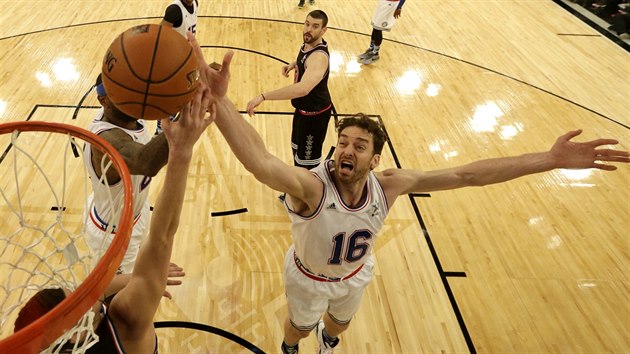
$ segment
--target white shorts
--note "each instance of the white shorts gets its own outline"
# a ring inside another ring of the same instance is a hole
[[[142,210],[134,224],[131,235],[128,247],[117,271],[117,274],[127,274],[132,273],[133,269],[141,243],[147,233],[150,221],[150,207],[147,201],[143,206]],[[109,246],[113,240],[115,234],[108,234],[95,224],[90,217],[89,212],[85,212],[86,236],[87,242],[90,248],[97,253],[104,252]],[[91,200],[89,200],[87,205],[91,205]]]
[[[365,287],[369,284],[372,278],[373,260],[371,256],[361,269],[353,277],[335,282],[315,280],[307,276],[296,264],[294,256],[294,248],[292,245],[285,256],[284,282],[288,306],[289,318],[293,325],[300,330],[308,331],[313,329],[325,311],[335,320],[340,323],[348,323],[359,309]]]
[[[373,28],[378,30],[385,31],[390,31],[395,23],[394,13],[398,6],[400,0],[378,0],[378,3],[372,18],[371,24]]]

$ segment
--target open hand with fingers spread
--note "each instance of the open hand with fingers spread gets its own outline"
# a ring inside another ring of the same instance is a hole
[[[186,104],[182,109],[180,113],[180,117],[176,122],[169,119],[162,120],[162,128],[169,144],[169,155],[177,151],[192,152],[192,147],[198,139],[203,131],[213,122],[216,117],[216,107],[214,98],[211,95],[211,91],[202,81],[192,101]]]
[[[200,75],[200,80],[211,89],[211,94],[217,99],[223,98],[227,92],[230,75],[230,65],[234,54],[234,50],[228,50],[223,58],[222,64],[213,63],[209,65],[206,61],[199,45],[195,37],[192,33],[188,32],[188,38],[193,48],[197,58]]]
[[[598,139],[582,143],[578,142],[572,142],[571,139],[581,134],[583,130],[579,129],[569,132],[559,137],[549,151],[557,168],[566,168],[570,169],[575,168],[595,168],[610,171],[617,170],[616,166],[609,164],[601,163],[604,162],[613,162],[630,163],[630,155],[629,151],[615,150],[608,148],[598,148],[605,145],[615,145],[619,142],[614,139]]]

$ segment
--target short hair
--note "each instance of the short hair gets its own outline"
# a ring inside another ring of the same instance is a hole
[[[344,129],[355,126],[365,130],[373,136],[374,154],[381,154],[384,145],[387,140],[387,137],[385,132],[379,123],[362,113],[358,113],[353,116],[340,120],[337,128],[338,134],[338,138]]]
[[[328,21],[328,17],[324,11],[318,10],[313,10],[307,15],[315,19],[321,19],[322,21],[322,26],[325,27],[327,26]]]
[[[22,307],[15,321],[14,333],[27,326],[47,313],[64,300],[66,296],[62,288],[48,288],[39,291]]]

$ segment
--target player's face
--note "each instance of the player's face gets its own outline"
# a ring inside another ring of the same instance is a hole
[[[327,28],[323,26],[323,19],[315,19],[308,15],[304,24],[303,37],[304,43],[310,44],[315,42],[321,38],[326,31]]]
[[[360,127],[353,126],[344,129],[339,135],[339,139],[335,151],[335,175],[338,180],[343,183],[354,183],[360,181],[366,177],[369,172],[377,166],[380,160],[380,154],[374,154],[373,136]]]
[[[104,108],[106,112],[105,112],[107,116],[113,116],[123,121],[136,121],[138,120],[132,117],[131,117],[118,109],[111,101],[107,96],[100,96],[102,97],[102,101],[100,97],[99,96],[99,100]]]

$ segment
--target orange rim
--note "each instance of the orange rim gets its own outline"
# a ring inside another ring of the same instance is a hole
[[[0,353],[38,353],[42,347],[46,347],[51,344],[67,330],[75,325],[78,321],[99,298],[113,278],[128,245],[133,224],[131,175],[122,157],[111,144],[99,136],[79,127],[60,123],[30,121],[28,122],[15,122],[0,124],[0,135],[14,132],[31,131],[53,132],[70,135],[81,139],[101,148],[106,152],[121,176],[124,193],[123,208],[119,226],[112,243],[90,274],[86,278],[79,287],[49,312],[21,330],[0,341]]]

